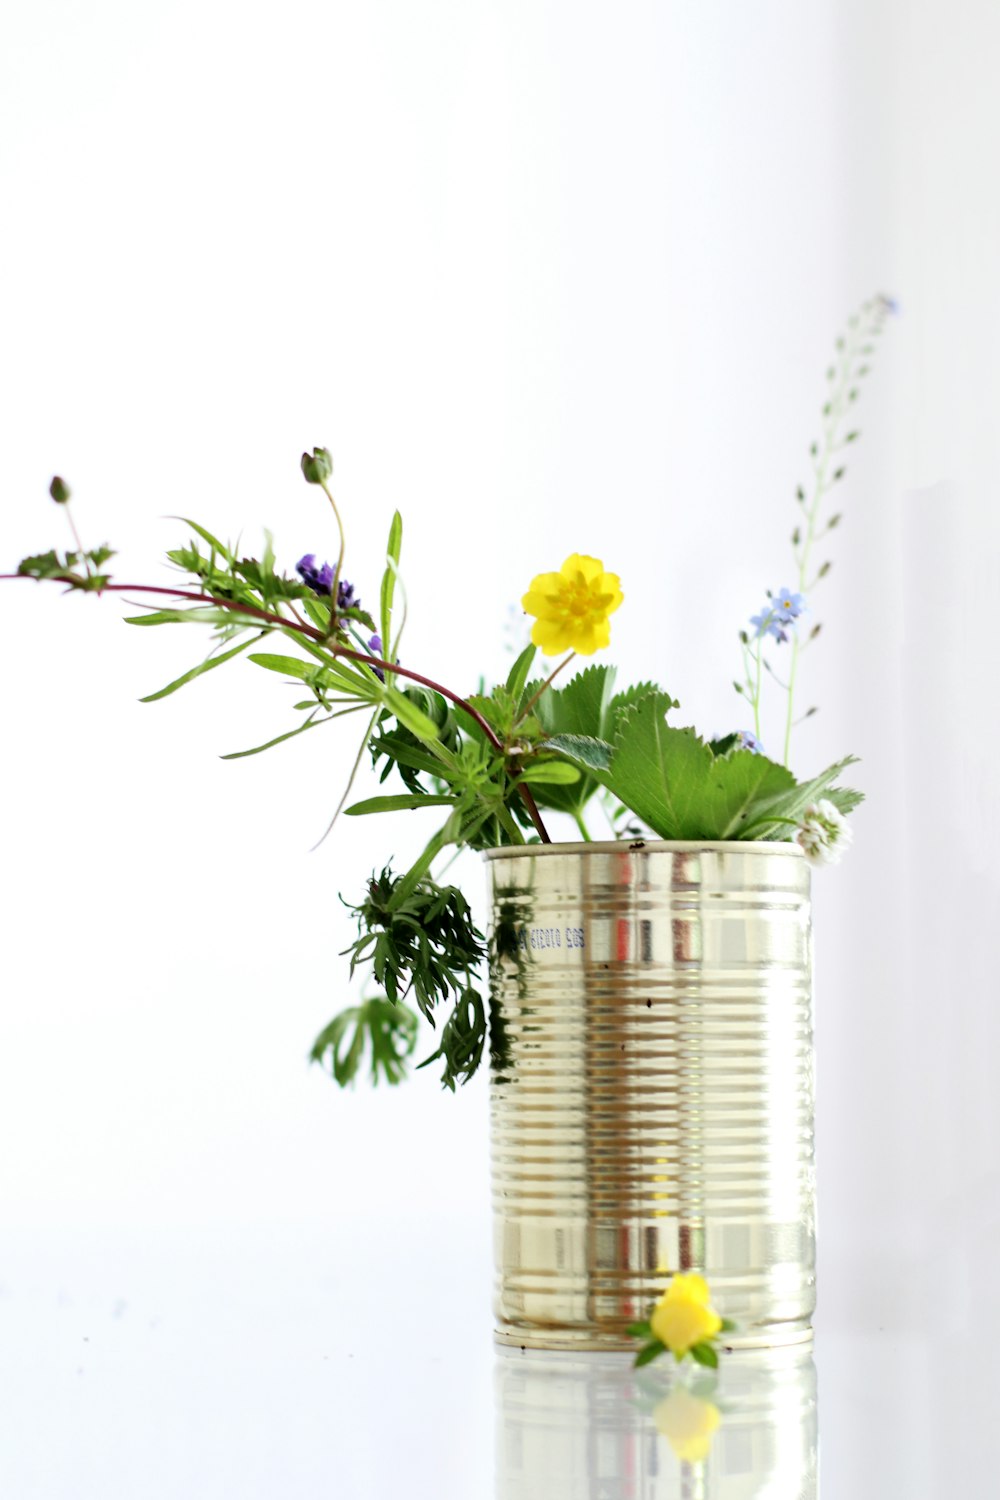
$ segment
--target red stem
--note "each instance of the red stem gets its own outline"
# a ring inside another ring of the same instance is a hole
[[[335,644],[317,628],[289,620],[285,617],[242,602],[206,594],[160,586],[106,583],[98,592],[149,593],[211,604],[256,618],[284,629],[298,632],[316,641],[334,656],[341,656],[368,664],[418,683],[439,693],[459,708],[479,726],[495,749],[503,753],[503,745],[486,719],[473,706],[449,689],[427,677],[380,658]],[[522,784],[517,788],[543,843],[551,842],[530,789]],[[50,581],[75,585],[78,581],[67,575],[49,575]],[[0,581],[31,577],[31,574],[0,575]],[[43,579],[31,579],[36,582],[47,581]]]

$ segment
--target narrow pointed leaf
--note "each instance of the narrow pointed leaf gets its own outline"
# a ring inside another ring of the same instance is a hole
[[[210,657],[161,689],[140,699],[141,702],[152,702],[164,698],[196,678],[217,667],[239,654],[249,647],[258,636],[244,641],[224,653]]]

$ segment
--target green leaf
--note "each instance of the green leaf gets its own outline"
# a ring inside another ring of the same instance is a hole
[[[719,1361],[716,1350],[709,1343],[703,1342],[693,1346],[689,1351],[693,1359],[702,1366],[717,1370]]]
[[[400,1002],[392,1002],[383,997],[376,997],[341,1012],[317,1037],[310,1054],[312,1062],[327,1063],[334,1079],[342,1088],[355,1080],[363,1061],[366,1044],[370,1050],[370,1080],[377,1085],[380,1073],[390,1085],[399,1083],[406,1076],[406,1062],[415,1049],[419,1024],[416,1014]]]
[[[731,1320],[722,1317],[721,1322],[720,1332],[732,1332],[737,1328],[737,1324]]]
[[[306,731],[321,724],[328,722],[328,718],[311,718],[304,723],[289,731],[285,732],[262,744],[240,752],[232,752],[219,757],[224,760],[231,760],[256,755]]]
[[[519,708],[523,697],[528,674],[538,649],[533,645],[529,645],[520,654],[512,666],[506,682],[506,687],[514,704]]]
[[[579,735],[601,739],[609,737],[611,727],[610,714],[611,698],[616,669],[607,665],[593,665],[580,672],[562,688],[548,688],[541,695],[535,707],[535,712],[544,730],[550,735]]]
[[[181,610],[167,609],[151,611],[148,613],[133,617],[125,617],[124,623],[137,626],[158,625],[166,623],[185,623],[186,612]]]
[[[633,1367],[639,1369],[666,1352],[666,1347],[659,1339],[653,1339],[639,1350],[633,1362]]]
[[[578,767],[559,760],[533,761],[520,773],[518,780],[531,785],[558,785],[565,786],[572,785],[579,781],[581,773]]]
[[[647,1320],[629,1325],[626,1331],[629,1336],[636,1338],[650,1339],[651,1335],[651,1323]]]
[[[314,678],[316,671],[315,666],[298,658],[270,653],[254,653],[248,659],[265,669],[310,682]]]
[[[259,632],[227,651],[210,657],[161,689],[140,699],[144,703],[156,701],[169,695],[196,678],[217,667],[241,653],[259,637]]]
[[[363,675],[340,661],[321,661],[321,665],[317,666],[300,658],[270,653],[252,653],[247,659],[265,669],[304,681],[315,687],[333,689],[366,702],[375,703],[383,694],[383,686],[370,674]]]
[[[394,514],[391,523],[386,552],[387,561],[381,585],[380,608],[381,638],[386,659],[391,648],[391,621],[396,579],[401,550],[402,532],[402,520],[398,509]]]
[[[610,767],[598,778],[627,807],[664,840],[728,840],[742,837],[756,803],[795,786],[791,772],[764,757],[742,749],[718,759],[693,730],[667,727],[664,716],[673,703],[667,694],[655,693],[642,698],[622,713],[616,732]]]
[[[236,564],[237,559],[233,552],[209,531],[189,518],[177,516],[170,518],[179,520],[189,527],[200,537],[232,567]]]
[[[611,763],[612,755],[612,747],[604,741],[595,738],[569,734],[555,736],[546,742],[546,748],[563,754],[585,769],[598,773],[607,771]]]
[[[848,788],[835,788],[831,785],[846,768],[859,762],[857,757],[847,756],[829,767],[818,776],[809,781],[792,785],[763,800],[755,807],[751,831],[753,837],[765,840],[771,838],[788,838],[789,824],[799,824],[809,804],[825,797],[832,801],[846,815],[863,800],[863,794]]]
[[[441,795],[395,794],[367,799],[344,809],[345,815],[358,816],[372,813],[393,812],[424,807],[454,805],[454,797]]]
[[[385,692],[386,705],[397,721],[423,742],[437,742],[439,738],[439,730],[434,721],[407,696],[389,685]]]

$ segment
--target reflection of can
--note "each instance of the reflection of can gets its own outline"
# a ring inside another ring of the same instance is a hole
[[[706,1274],[717,1309],[740,1326],[730,1343],[769,1346],[808,1338],[815,1301],[813,1107],[809,867],[794,843],[635,843],[503,848],[487,853],[492,881],[491,988],[492,1132],[498,1339],[540,1348],[622,1347],[626,1325],[644,1317],[674,1271],[694,1269]]]
[[[817,1417],[815,1365],[802,1348],[743,1350],[723,1357],[718,1379],[683,1381],[663,1361],[636,1372],[627,1357],[618,1354],[576,1355],[502,1349],[497,1352],[495,1379],[497,1435],[497,1500],[654,1500],[756,1500],[765,1494],[775,1500],[815,1500],[817,1493]],[[704,1457],[691,1458],[701,1425]]]

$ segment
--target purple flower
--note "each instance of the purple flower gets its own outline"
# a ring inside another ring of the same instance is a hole
[[[315,554],[305,554],[296,565],[296,569],[305,584],[321,595],[329,595],[331,590],[333,574],[329,564],[325,563],[321,569],[317,569]]]
[[[748,730],[740,731],[740,743],[741,747],[750,751],[755,754],[765,754],[762,744],[757,736],[752,732]]]
[[[321,596],[328,597],[332,593],[334,574],[334,568],[326,561],[321,568],[316,568],[316,554],[305,554],[296,565],[296,569],[305,584]],[[337,607],[340,611],[360,607],[360,599],[356,597],[353,585],[342,578],[338,581],[337,598]]]
[[[372,656],[383,657],[383,643],[381,638],[377,633],[368,640],[367,649]],[[377,677],[384,682],[385,678],[383,669],[374,666],[372,669]]]
[[[777,620],[782,624],[786,624],[798,619],[807,607],[804,597],[801,593],[786,589],[782,589],[772,598],[772,609]]]

